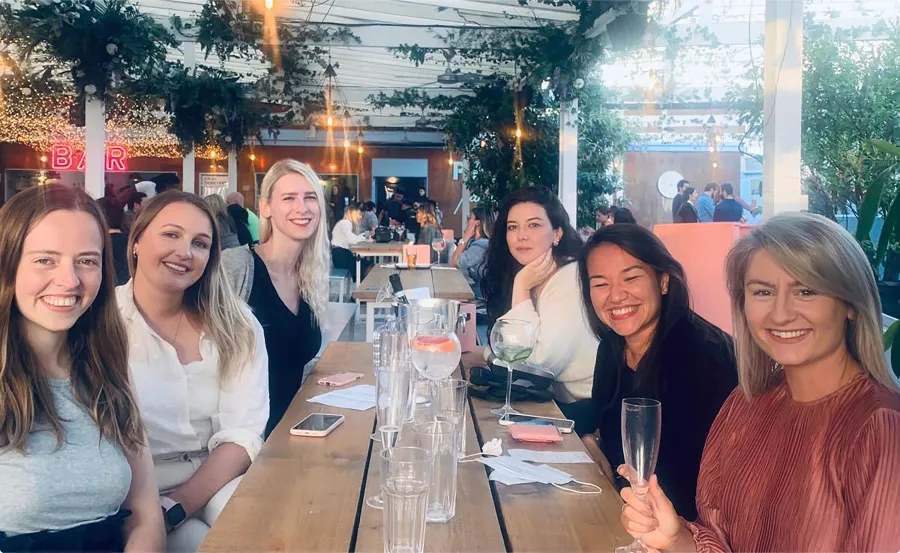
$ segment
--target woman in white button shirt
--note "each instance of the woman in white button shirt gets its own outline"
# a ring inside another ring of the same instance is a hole
[[[350,205],[344,210],[343,219],[337,222],[333,228],[331,241],[332,249],[332,261],[333,267],[348,270],[355,282],[355,267],[356,259],[349,247],[365,240],[364,236],[357,233],[362,216],[360,209],[355,205]],[[361,260],[361,274],[365,275],[371,263],[365,260]]]
[[[212,213],[200,197],[178,191],[170,191],[147,202],[134,223],[129,244],[131,281],[117,289],[118,302],[129,334],[129,363],[141,413],[148,434],[167,526],[169,551],[195,551],[262,446],[262,436],[269,412],[266,347],[261,326],[228,285],[221,268],[220,236]]]

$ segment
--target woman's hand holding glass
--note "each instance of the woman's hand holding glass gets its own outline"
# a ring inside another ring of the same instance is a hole
[[[648,493],[641,499],[630,486],[622,489],[621,496],[626,504],[622,510],[621,520],[624,527],[634,538],[639,539],[645,546],[660,551],[673,549],[677,545],[679,552],[683,544],[693,550],[693,539],[677,514],[672,504],[659,485],[657,477],[653,475],[649,480]],[[628,469],[625,465],[618,467],[618,473],[628,479]]]

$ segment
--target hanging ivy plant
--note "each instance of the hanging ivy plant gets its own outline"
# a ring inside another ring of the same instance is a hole
[[[197,145],[214,145],[225,151],[242,148],[250,137],[256,137],[262,140],[261,129],[276,129],[282,125],[283,118],[254,98],[250,84],[242,83],[237,75],[222,70],[208,69],[193,71],[180,68],[168,77],[165,110],[172,115],[168,130],[178,139],[184,153],[189,153]]]
[[[214,54],[223,61],[235,56],[267,62],[269,67],[267,75],[256,84],[261,97],[270,102],[285,105],[296,123],[305,124],[313,113],[320,112],[325,103],[320,92],[309,86],[321,83],[320,68],[327,66],[327,49],[323,44],[360,43],[359,39],[346,28],[330,28],[307,25],[295,25],[277,21],[274,28],[267,31],[261,14],[245,10],[238,10],[231,0],[207,0],[198,18],[193,23],[186,23],[177,16],[172,17],[173,27],[181,33],[194,36],[206,56]]]
[[[131,81],[152,79],[164,64],[167,47],[177,46],[174,37],[162,26],[125,0],[24,0],[16,7],[6,2],[0,7],[0,18],[3,35],[0,40],[14,45],[22,60],[37,55],[48,62],[63,64],[70,77],[79,98],[86,95],[106,98],[111,90]]]

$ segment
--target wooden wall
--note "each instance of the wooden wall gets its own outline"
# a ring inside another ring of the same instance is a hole
[[[646,226],[662,223],[672,223],[672,199],[664,198],[658,191],[657,182],[660,175],[667,171],[676,171],[702,192],[704,186],[710,182],[722,183],[731,182],[739,192],[741,179],[741,154],[734,152],[712,154],[708,152],[677,152],[636,151],[625,154],[625,179],[624,194],[629,205],[639,223]]]

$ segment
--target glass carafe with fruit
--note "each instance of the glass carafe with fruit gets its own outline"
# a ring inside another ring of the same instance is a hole
[[[451,376],[459,365],[461,357],[461,348],[459,340],[455,333],[447,329],[435,325],[429,328],[419,329],[415,335],[410,350],[413,363],[421,376],[430,381],[438,381],[443,380]]]

